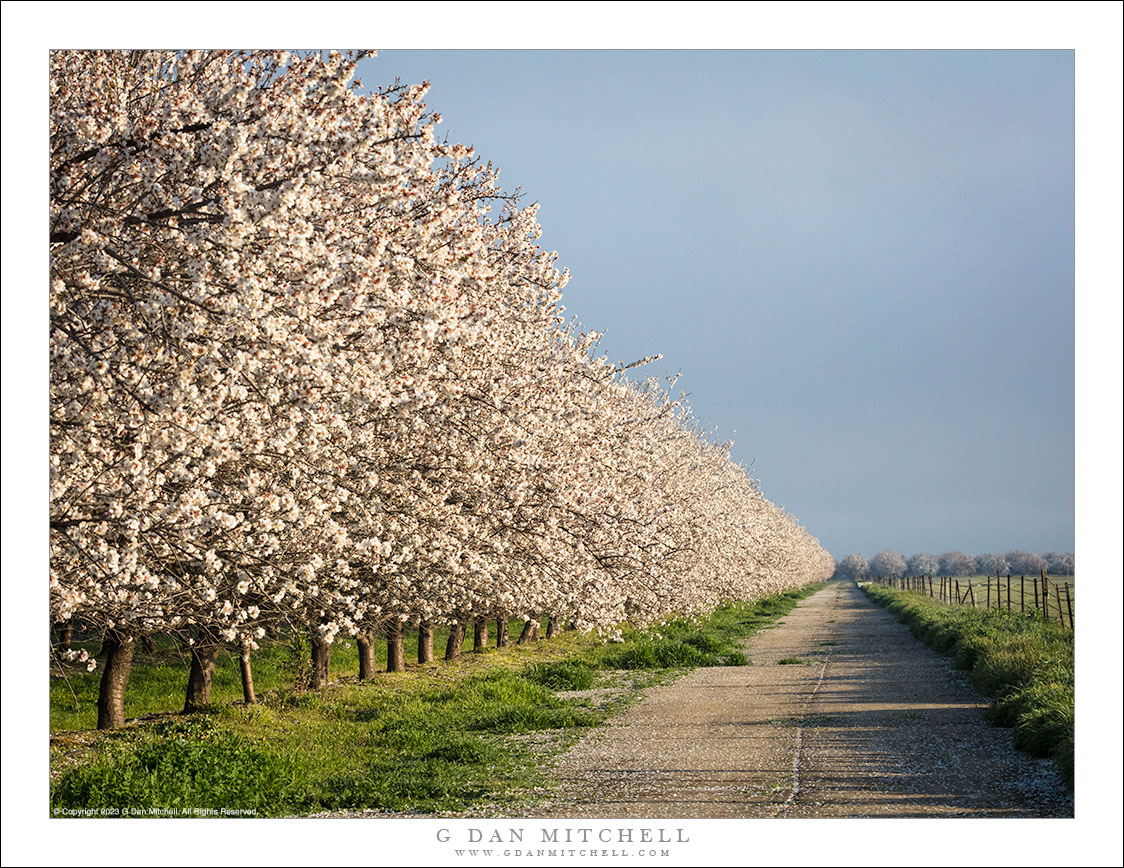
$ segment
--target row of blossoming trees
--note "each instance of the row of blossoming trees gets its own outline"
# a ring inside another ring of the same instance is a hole
[[[979,573],[987,575],[1010,572],[1026,575],[1035,575],[1044,570],[1057,576],[1074,575],[1074,553],[1049,552],[1039,555],[1023,550],[1015,550],[1002,554],[982,554],[973,556],[960,551],[949,551],[938,556],[922,553],[915,554],[907,558],[892,550],[882,550],[868,561],[858,552],[847,556],[836,565],[835,577],[859,580],[869,575],[889,578],[907,576],[969,576]]]
[[[433,625],[452,625],[454,637],[483,618],[559,619],[584,630],[707,610],[726,599],[755,597],[830,576],[834,561],[794,519],[762,497],[755,483],[658,383],[632,381],[596,353],[597,337],[565,319],[559,298],[567,276],[539,246],[536,215],[497,187],[496,171],[463,146],[438,142],[419,87],[393,86],[363,94],[353,76],[360,54],[64,51],[51,55],[50,617],[102,635],[104,656],[98,727],[122,724],[124,690],[138,638],[172,632],[193,648],[188,704],[207,694],[216,648],[241,649],[244,669],[264,632],[286,625],[311,632],[315,686],[326,678],[330,645],[338,635],[357,637],[364,675],[371,675],[373,636],[389,637],[392,666],[400,665],[403,624],[432,636]]]

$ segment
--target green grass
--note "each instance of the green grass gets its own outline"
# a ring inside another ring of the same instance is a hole
[[[1074,727],[1074,632],[1034,615],[945,605],[929,598],[872,584],[863,586],[867,594],[909,626],[915,636],[937,651],[953,655],[956,667],[967,670],[975,687],[994,702],[987,715],[993,724],[1014,728],[1014,745],[1034,756],[1053,758],[1071,788],[1073,784]]]
[[[595,710],[558,698],[553,691],[523,676],[524,658],[540,652],[557,653],[587,637],[565,636],[531,648],[485,655],[469,655],[451,665],[425,667],[363,683],[348,678],[319,693],[277,690],[258,706],[214,705],[207,713],[148,723],[109,733],[63,733],[52,740],[52,809],[148,808],[219,807],[255,810],[259,816],[283,816],[321,811],[364,808],[392,812],[455,812],[475,803],[517,801],[545,783],[535,742],[524,737],[547,730],[556,745],[567,744],[577,733],[602,721],[611,709]]]
[[[156,636],[154,652],[147,652],[139,642],[126,696],[125,709],[128,718],[181,711],[190,667],[187,650],[166,636]],[[97,725],[96,704],[101,671],[86,672],[84,664],[61,667],[53,661],[50,672],[50,726],[52,731],[90,729]],[[254,653],[252,661],[255,690],[260,695],[278,691],[287,692],[309,670],[310,650],[308,640],[301,634],[283,640],[265,641],[261,650]],[[217,657],[212,689],[212,703],[225,706],[242,699],[242,689],[238,658],[222,650]],[[353,676],[358,672],[358,648],[349,636],[333,644],[330,665],[330,680]],[[443,656],[448,630],[439,628],[435,631],[434,650],[439,658]],[[386,668],[386,642],[375,642],[376,664],[381,671]],[[74,650],[86,649],[92,657],[100,650],[100,641],[74,641]],[[407,660],[416,652],[416,631],[406,631]],[[495,651],[496,623],[490,622],[487,655]],[[512,644],[516,641],[523,622],[513,619],[509,625]],[[471,653],[472,633],[470,628],[462,653]]]
[[[994,575],[959,576],[946,581],[946,597],[955,597],[958,587],[960,595],[967,598],[964,604],[970,605],[973,598],[977,608],[1001,609],[1025,613],[1042,610],[1041,594],[1035,595],[1035,576],[1011,575],[1010,580],[1010,591],[1008,595],[1008,579],[1005,573],[998,584]],[[1074,576],[1050,576],[1048,577],[1049,591],[1048,618],[1056,623],[1059,622],[1058,604],[1060,599],[1062,616],[1068,626],[1070,610],[1076,615],[1076,600]],[[939,598],[941,593],[941,578],[932,578],[932,591],[935,598]],[[929,592],[929,583],[927,579],[923,587],[926,596]],[[1068,602],[1066,590],[1068,584]]]
[[[321,693],[297,692],[286,686],[297,662],[283,644],[255,654],[255,681],[263,684],[263,703],[248,708],[232,700],[241,690],[216,691],[215,702],[205,713],[144,721],[114,732],[56,732],[51,744],[51,810],[62,817],[76,810],[131,812],[235,809],[265,816],[301,815],[328,810],[365,809],[387,812],[436,814],[469,811],[511,814],[543,794],[551,784],[545,760],[642,695],[642,688],[673,678],[689,666],[746,662],[737,645],[745,636],[791,610],[811,589],[752,604],[732,604],[700,622],[676,621],[651,632],[625,630],[622,642],[602,643],[593,636],[566,632],[550,640],[478,654],[466,653],[457,662],[420,666],[362,683],[354,679],[355,653],[339,654],[340,678]],[[171,713],[181,707],[186,665],[171,648],[160,648],[152,661],[140,653],[130,688],[130,715],[144,708]],[[52,722],[81,718],[81,713],[62,708],[52,712]]]
[[[76,808],[104,812],[125,810],[125,816],[146,808],[212,810],[235,807],[265,815],[298,798],[305,781],[299,762],[261,739],[251,739],[220,725],[209,716],[196,716],[178,721],[160,723],[137,732],[107,740],[93,762],[79,766],[62,775],[52,791],[51,804],[58,811]]]
[[[740,641],[760,628],[773,623],[793,609],[800,600],[825,586],[820,583],[809,588],[769,597],[754,604],[732,603],[719,608],[706,622],[701,624],[686,620],[672,621],[649,633],[634,631],[625,634],[626,641],[619,646],[608,645],[591,652],[588,659],[591,666],[602,669],[650,669],[709,666],[747,665],[748,661],[740,647]]]
[[[524,673],[525,677],[533,682],[554,690],[564,691],[585,690],[591,688],[597,679],[597,672],[586,663],[579,661],[564,660],[550,663],[536,663],[527,668]]]

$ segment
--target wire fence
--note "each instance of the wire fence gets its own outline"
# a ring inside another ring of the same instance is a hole
[[[1075,589],[1068,581],[1052,581],[1043,570],[1038,576],[1006,575],[964,577],[928,576],[887,577],[877,576],[868,577],[869,581],[898,589],[922,594],[951,605],[969,605],[973,607],[1036,614],[1048,621],[1056,619],[1062,626],[1073,629]]]

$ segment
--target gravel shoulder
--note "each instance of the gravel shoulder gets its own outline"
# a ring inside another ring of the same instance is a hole
[[[554,798],[531,815],[551,817],[777,818],[782,817],[1073,817],[1073,800],[1049,761],[1033,759],[1013,750],[1011,730],[988,726],[983,715],[988,704],[951,667],[951,662],[915,641],[904,626],[851,585],[835,584],[808,598],[781,621],[753,636],[744,647],[752,666],[701,668],[669,685],[652,688],[646,698],[578,743],[560,759],[555,772],[562,784]]]

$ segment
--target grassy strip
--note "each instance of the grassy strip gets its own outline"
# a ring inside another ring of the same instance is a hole
[[[1010,598],[1007,594],[1007,577],[1005,573],[997,587],[995,575],[978,574],[971,576],[960,576],[949,579],[946,594],[956,593],[951,589],[958,586],[961,597],[967,597],[970,584],[977,607],[1006,609],[1009,603],[1012,611],[1031,613],[1036,609],[1042,611],[1043,606],[1040,594],[1036,592],[1037,575],[1023,576],[1015,574],[1010,577]],[[1070,612],[1077,614],[1076,586],[1072,575],[1048,575],[1049,598],[1047,607],[1050,621],[1059,622],[1059,601],[1065,624],[1069,623]],[[932,582],[933,595],[939,595],[942,579],[934,578]],[[971,605],[967,599],[964,604]]]
[[[1035,615],[946,605],[919,595],[870,584],[863,586],[869,597],[909,626],[915,636],[937,652],[953,654],[957,668],[968,669],[973,685],[994,702],[988,713],[990,723],[1014,728],[1014,746],[1034,756],[1052,758],[1061,770],[1070,789],[1073,785],[1074,727],[1074,644],[1072,631]]]
[[[156,648],[149,653],[139,642],[126,696],[126,715],[131,718],[182,710],[189,669],[188,651],[167,636],[156,636],[154,640]],[[84,664],[59,666],[56,660],[51,667],[50,692],[50,731],[94,729],[97,719],[97,699],[101,668],[88,674]],[[252,663],[255,687],[258,693],[283,692],[306,676],[310,666],[310,648],[307,636],[296,634],[285,640],[263,641],[261,649],[253,654]],[[217,656],[212,689],[212,701],[218,706],[241,700],[242,690],[238,657],[223,649]],[[333,645],[330,666],[330,679],[338,679],[353,675],[358,671],[358,650],[353,641],[345,637]],[[386,642],[375,642],[376,667],[386,669]],[[86,649],[92,657],[100,650],[100,641],[94,640],[74,642],[74,649]],[[445,646],[448,630],[440,629],[435,632],[435,648],[440,656]],[[416,632],[407,630],[406,643],[408,654],[416,647]],[[513,619],[508,626],[517,637],[523,622]],[[494,621],[490,626],[490,645],[496,642]]]
[[[653,631],[626,630],[617,642],[599,643],[594,637],[569,633],[529,646],[466,655],[455,663],[420,667],[361,683],[348,675],[320,694],[272,690],[261,705],[219,704],[202,715],[173,715],[109,733],[82,732],[58,733],[52,740],[52,811],[59,817],[86,810],[97,816],[204,815],[225,809],[274,816],[361,809],[390,812],[510,815],[545,794],[551,785],[542,759],[557,754],[581,735],[639,697],[645,687],[673,678],[688,667],[746,662],[737,646],[749,633],[776,620],[821,585],[757,602],[724,606],[703,622],[676,621]]]

